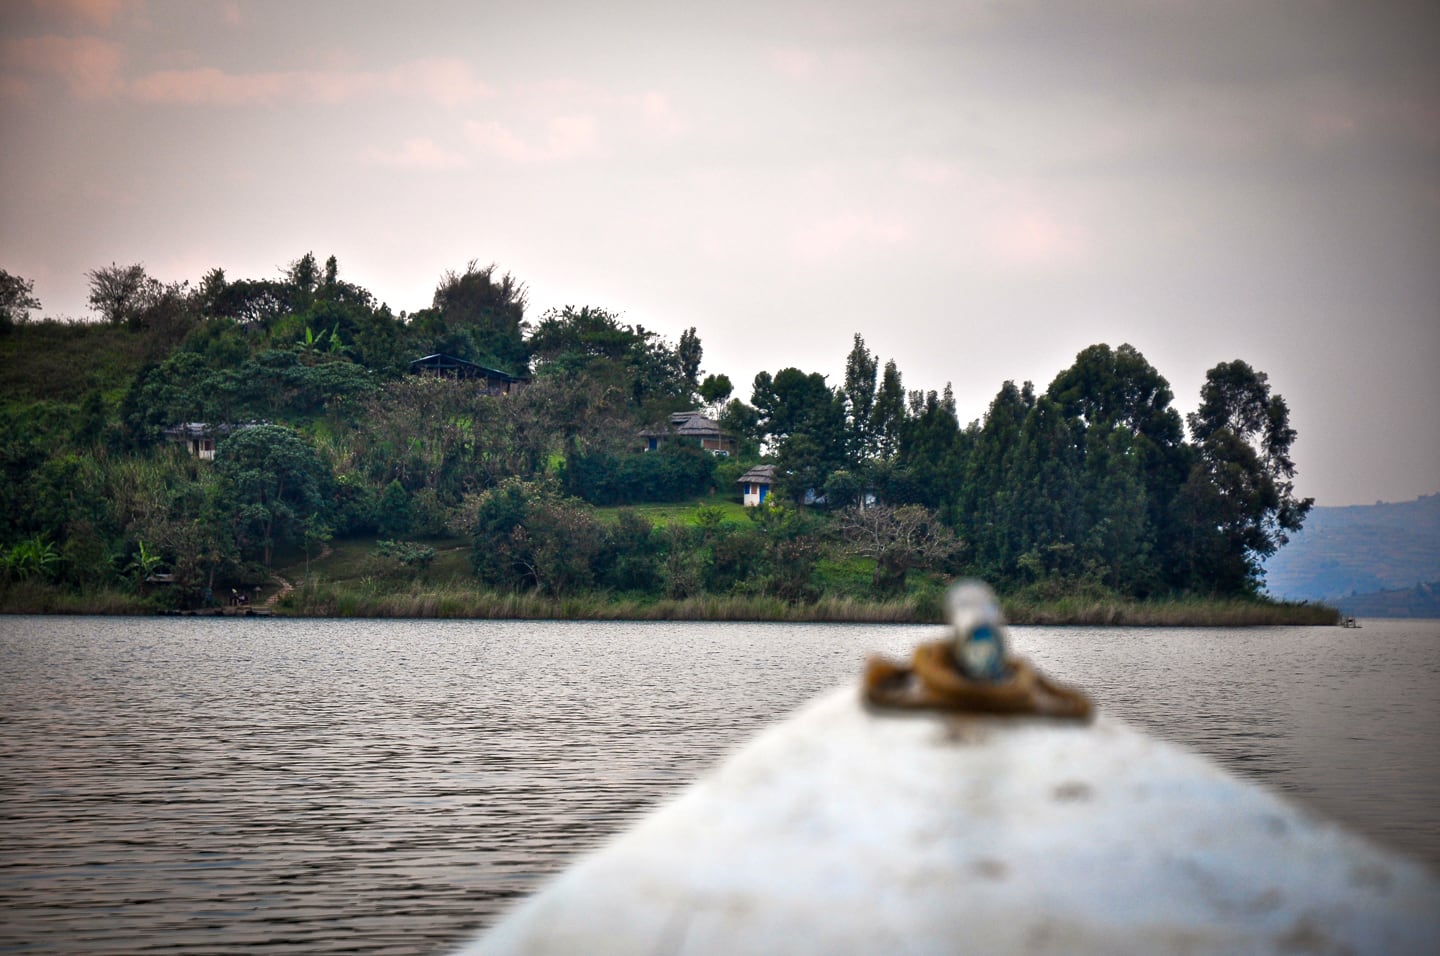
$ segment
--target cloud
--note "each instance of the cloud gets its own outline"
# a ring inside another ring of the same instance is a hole
[[[772,71],[790,80],[802,83],[840,86],[854,83],[875,75],[875,63],[870,55],[854,50],[820,51],[796,47],[784,47],[770,50],[768,57]]]
[[[7,75],[6,86],[9,90],[28,93],[33,91],[31,80],[43,78],[58,79],[68,86],[72,94],[81,99],[99,99],[116,95],[124,88],[120,72],[125,58],[119,46],[95,37],[42,36],[6,41],[0,49]]]
[[[646,127],[665,136],[675,136],[686,131],[687,125],[675,114],[669,97],[658,91],[651,90],[639,95],[637,102],[640,115]]]
[[[150,74],[134,82],[130,89],[131,95],[142,101],[170,104],[234,106],[277,102],[303,85],[302,75],[281,73],[239,75],[229,74],[215,68],[201,68],[190,70],[162,71]]]
[[[597,122],[593,116],[557,116],[548,121],[540,142],[527,141],[506,126],[496,121],[474,121],[465,123],[465,132],[470,141],[479,149],[513,163],[528,164],[558,162],[594,152],[597,146]]]
[[[784,76],[796,80],[808,80],[817,72],[820,57],[812,51],[793,48],[784,48],[772,51],[769,58],[772,69]]]
[[[383,95],[418,98],[451,107],[490,95],[490,88],[476,77],[465,62],[453,59],[427,59],[405,64],[389,71],[290,71],[244,74],[227,73],[213,68],[155,72],[132,83],[131,94],[143,101],[197,105],[269,105],[290,100],[333,104],[368,96]]]
[[[429,58],[408,63],[383,76],[382,85],[388,87],[392,93],[405,93],[449,107],[459,107],[492,96],[494,91],[476,76],[469,64],[459,58]]]
[[[1001,264],[1024,267],[1035,266],[1058,266],[1076,263],[1084,257],[1085,244],[1082,232],[1077,226],[1063,221],[1045,210],[1030,209],[1005,213],[987,223],[984,238],[985,246]]]
[[[373,149],[366,154],[369,160],[380,165],[419,170],[441,170],[461,168],[469,165],[467,158],[459,153],[447,150],[432,140],[423,138],[413,138],[405,141],[399,150],[391,151]]]
[[[910,226],[902,220],[849,211],[803,224],[791,231],[790,248],[797,258],[811,263],[826,260],[858,248],[869,248],[898,245],[909,239],[911,234]]]
[[[90,27],[107,28],[112,25],[119,13],[125,8],[139,6],[134,0],[30,0],[30,5],[43,14],[57,14],[59,18],[72,24]]]

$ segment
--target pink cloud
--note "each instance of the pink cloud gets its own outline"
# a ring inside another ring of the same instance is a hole
[[[462,61],[451,59],[427,59],[404,64],[392,70],[376,72],[332,70],[291,71],[244,74],[229,73],[213,68],[156,72],[137,79],[131,86],[132,96],[148,102],[230,106],[267,105],[286,100],[334,104],[361,97],[380,95],[416,98],[452,107],[489,95],[491,91]]]
[[[55,78],[66,84],[74,95],[84,99],[95,99],[114,95],[123,87],[119,72],[125,57],[118,46],[95,37],[75,37],[44,36],[7,41],[3,47],[3,59],[8,73],[7,86],[16,89],[30,90],[29,78]]]
[[[932,159],[912,157],[903,161],[900,166],[899,173],[905,179],[929,187],[952,187],[966,183],[970,177],[964,167],[956,163]]]
[[[672,136],[684,132],[686,125],[675,113],[669,98],[663,93],[651,90],[644,93],[638,99],[638,106],[642,120],[648,128],[666,136]]]
[[[435,58],[419,60],[402,66],[386,75],[385,83],[395,93],[404,92],[450,107],[460,106],[493,95],[493,90],[476,76],[470,66],[462,60],[454,58]]]
[[[461,168],[468,165],[467,159],[462,155],[445,149],[432,140],[421,138],[414,138],[405,141],[399,150],[391,152],[374,150],[368,154],[370,159],[378,164],[400,168],[423,170],[439,170]]]
[[[907,241],[912,233],[908,224],[898,219],[878,217],[868,213],[847,212],[805,224],[791,231],[791,250],[798,258],[813,262],[831,258],[857,247],[893,246]]]
[[[772,50],[768,56],[773,71],[794,81],[839,84],[848,84],[863,79],[873,72],[873,63],[868,55],[852,50],[818,52],[808,49],[789,47]]]
[[[1083,258],[1085,247],[1082,231],[1076,226],[1064,222],[1042,210],[1029,209],[1021,211],[1005,213],[991,220],[985,231],[986,246],[1000,263],[1015,266],[1055,266],[1072,264]]]
[[[597,145],[597,123],[594,116],[556,116],[547,123],[542,140],[538,142],[529,142],[504,125],[494,121],[470,122],[465,125],[466,135],[477,148],[511,162],[524,164],[556,162],[593,152]]]
[[[69,23],[90,27],[109,28],[123,8],[140,6],[135,0],[30,0],[30,6],[44,14],[55,14]]]
[[[133,96],[143,101],[192,105],[202,104],[228,106],[248,105],[275,102],[295,88],[298,75],[280,73],[241,75],[228,74],[212,67],[190,70],[162,71],[150,74],[134,82],[130,91]]]

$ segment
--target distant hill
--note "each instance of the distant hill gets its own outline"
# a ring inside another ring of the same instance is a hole
[[[1440,581],[1400,590],[1387,590],[1343,597],[1334,602],[1345,615],[1356,617],[1440,618]]]
[[[1440,494],[1423,496],[1410,502],[1341,507],[1315,507],[1310,514],[1302,531],[1266,563],[1266,588],[1272,596],[1294,600],[1321,600],[1340,605],[1349,613],[1370,616],[1430,616],[1434,611],[1434,582],[1440,581]]]

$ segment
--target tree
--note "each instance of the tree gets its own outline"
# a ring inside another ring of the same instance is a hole
[[[960,544],[951,530],[942,523],[934,511],[915,505],[895,507],[881,504],[865,508],[846,508],[837,515],[837,527],[848,552],[875,561],[872,584],[877,593],[889,595],[903,592],[909,570],[916,568],[939,568],[953,558]]]
[[[770,450],[775,454],[784,491],[798,502],[809,490],[822,490],[832,471],[846,467],[845,397],[826,384],[824,376],[818,373],[805,373],[793,367],[781,370],[773,376],[763,371],[755,376],[752,401],[758,414],[758,430]]]
[[[722,373],[708,375],[699,386],[698,392],[703,402],[707,405],[716,408],[723,406],[729,399],[733,391],[733,384],[727,375]]]
[[[692,326],[681,334],[675,353],[680,377],[692,395],[699,387],[699,379],[703,349],[696,329]]]
[[[1173,447],[1182,439],[1182,426],[1179,414],[1169,406],[1174,396],[1166,379],[1146,361],[1143,355],[1131,345],[1125,343],[1113,351],[1107,344],[1089,346],[1078,354],[1074,364],[1055,378],[1047,392],[1049,397],[1060,404],[1067,415],[1079,419],[1087,426],[1125,427],[1131,434],[1142,435],[1156,447]]]
[[[379,535],[384,538],[398,538],[410,533],[411,518],[410,513],[410,497],[401,482],[392,479],[381,496],[377,512],[377,523]]]
[[[958,483],[957,530],[970,547],[977,575],[998,582],[1014,574],[1019,557],[1024,551],[1019,533],[1018,515],[1026,505],[1017,479],[1022,428],[1036,400],[1030,382],[1017,389],[1013,381],[1006,381],[990,405],[981,425],[966,430],[971,445]]]
[[[949,513],[958,492],[956,477],[962,469],[962,436],[957,417],[953,393],[948,382],[943,393],[915,391],[909,395],[909,413],[901,425],[896,465],[908,473],[917,502]]]
[[[270,566],[275,545],[300,541],[308,516],[326,517],[326,493],[334,478],[314,450],[297,432],[280,425],[262,425],[239,430],[220,443],[215,460],[216,469],[226,484],[233,506],[233,518],[239,541],[260,547],[264,564]]]
[[[1174,539],[1172,527],[1174,498],[1188,471],[1181,416],[1170,405],[1173,395],[1166,379],[1129,343],[1114,349],[1099,343],[1079,352],[1073,365],[1055,378],[1046,393],[1076,425],[1082,519],[1076,529],[1084,561],[1102,569],[1107,584],[1132,593],[1145,592],[1162,577],[1163,552]]]
[[[509,480],[483,494],[477,510],[472,565],[478,578],[490,585],[514,590],[529,589],[552,595],[561,595],[584,590],[595,584],[595,571],[605,548],[605,534],[589,513],[541,486]]]
[[[163,556],[148,546],[143,539],[137,539],[135,552],[125,569],[131,574],[132,583],[138,593],[144,595],[146,583],[163,563]]]
[[[523,284],[508,273],[497,278],[494,264],[481,268],[471,259],[463,273],[447,271],[435,289],[431,308],[412,317],[413,330],[427,348],[514,373],[522,372],[528,366],[529,354],[523,337],[527,326],[524,317],[527,295]]]
[[[0,553],[0,568],[4,573],[6,579],[13,578],[21,580],[27,580],[33,577],[52,578],[61,557],[55,546],[42,535],[35,535],[27,539],[22,540]]]
[[[89,303],[110,325],[137,327],[140,316],[147,304],[152,284],[159,285],[156,281],[148,278],[141,263],[123,267],[113,264],[87,273],[90,283]]]
[[[0,333],[7,332],[15,326],[27,322],[31,311],[41,309],[41,302],[33,295],[33,281],[12,274],[0,268]]]
[[[778,504],[771,507],[746,509],[746,515],[752,524],[753,538],[760,551],[755,570],[761,573],[757,584],[763,592],[772,594],[790,603],[812,601],[819,596],[814,579],[820,551],[817,519],[803,510]]]
[[[884,459],[891,459],[899,452],[901,432],[905,416],[905,393],[899,371],[894,361],[889,359],[884,367],[883,375],[871,412],[872,421],[870,429],[878,455]]]
[[[1238,360],[1217,365],[1207,372],[1199,409],[1186,418],[1196,447],[1196,460],[1182,493],[1192,552],[1204,563],[1193,570],[1220,592],[1251,592],[1263,577],[1262,561],[1288,541],[1288,535],[1300,529],[1314,499],[1296,499],[1292,479],[1297,471],[1288,451],[1297,434],[1289,424],[1288,407],[1281,395],[1272,395],[1267,375]]]
[[[875,454],[876,446],[874,439],[874,410],[876,401],[877,361],[867,348],[860,333],[854,333],[852,349],[847,358],[843,391],[846,407],[850,462],[855,465]]]
[[[283,270],[288,284],[294,291],[292,302],[302,309],[308,306],[314,293],[319,285],[320,277],[318,262],[313,252],[308,252],[291,263]]]

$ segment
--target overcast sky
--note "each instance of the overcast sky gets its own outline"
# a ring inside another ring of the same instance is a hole
[[[501,2],[212,2],[208,0],[2,0],[0,17],[0,268],[33,280],[47,316],[88,317],[86,271],[139,261],[157,279],[194,281],[216,265],[231,279],[272,277],[306,251],[339,258],[340,272],[401,312],[426,307],[444,271],[493,262],[528,286],[530,319],[564,304],[602,306],[673,340],[690,325],[701,333],[707,371],[727,373],[747,400],[754,373],[793,365],[840,381],[853,332],[898,366],[908,389],[954,387],[962,423],[979,418],[1004,379],[1047,385],[1088,344],[1131,342],[1170,380],[1180,412],[1193,411],[1206,369],[1237,357],[1264,371],[1292,408],[1299,491],[1326,506],[1414,498],[1440,486],[1440,4],[1149,0],[1094,2]]]

